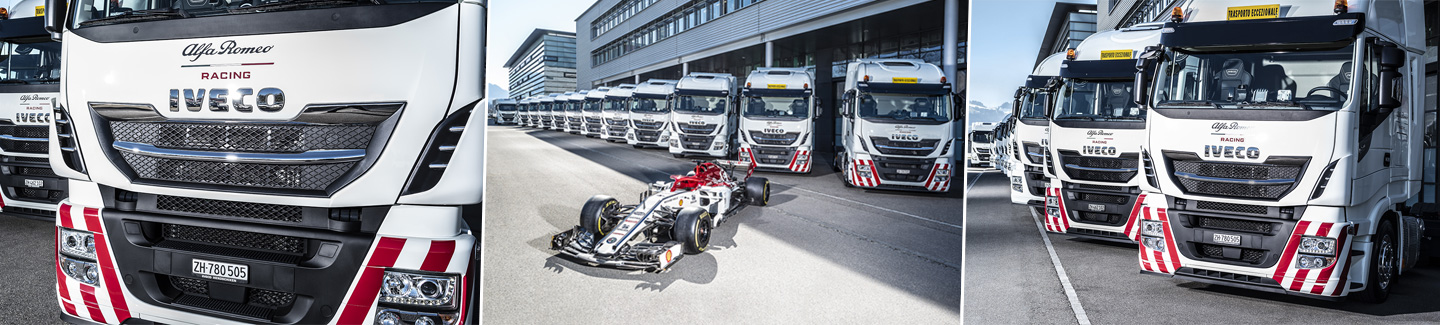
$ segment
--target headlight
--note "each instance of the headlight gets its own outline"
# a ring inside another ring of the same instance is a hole
[[[712,150],[720,150],[725,149],[725,144],[720,142],[714,142],[712,148]]]
[[[1047,207],[1058,207],[1059,203],[1059,199],[1056,197],[1051,196],[1047,196],[1045,199],[1045,203]]]
[[[458,308],[459,275],[431,275],[387,270],[384,274],[379,302],[410,306]]]
[[[1330,266],[1334,259],[1334,258],[1324,256],[1306,255],[1302,254],[1298,256],[1296,264],[1298,268],[1305,269],[1321,269]]]
[[[94,235],[92,233],[64,228],[60,228],[61,230],[58,240],[58,244],[62,253],[75,257],[93,260],[96,258],[95,251]]]
[[[748,152],[742,151],[738,153],[738,156],[742,159],[747,159],[751,156],[750,155]]]
[[[79,260],[63,256],[59,256],[62,271],[67,277],[86,284],[94,286],[98,286],[99,276],[99,267],[95,263]]]
[[[871,166],[867,165],[857,165],[856,167],[857,171],[861,174],[861,176],[867,177],[871,176],[869,175],[872,171]]]
[[[1149,236],[1164,237],[1163,223],[1159,221],[1149,220],[1141,220],[1141,234],[1145,236]]]
[[[1161,251],[1166,251],[1166,247],[1163,238],[1144,236],[1142,236],[1141,241],[1142,245],[1152,250]]]
[[[385,325],[450,325],[458,322],[458,313],[443,313],[415,312],[392,309],[381,309],[377,314],[374,324]]]
[[[950,174],[950,170],[948,169],[937,169],[935,175],[938,176],[949,176]]]
[[[1335,256],[1336,239],[1331,238],[1303,236],[1301,239],[1298,252],[1302,253]]]

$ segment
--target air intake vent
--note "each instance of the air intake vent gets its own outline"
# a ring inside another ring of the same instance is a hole
[[[81,173],[86,173],[76,139],[70,119],[63,106],[58,106],[53,111],[57,142],[61,151],[60,155],[65,165],[71,169]]]
[[[427,191],[431,189],[440,181],[459,142],[467,126],[471,114],[478,100],[464,107],[444,120],[439,127],[432,134],[424,153],[418,163],[412,170],[412,175],[403,193],[407,195]],[[483,128],[476,132],[484,132]]]

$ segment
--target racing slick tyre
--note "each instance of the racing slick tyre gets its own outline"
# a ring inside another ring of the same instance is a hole
[[[675,224],[671,230],[673,239],[682,243],[685,254],[698,254],[703,252],[708,248],[708,244],[712,228],[711,214],[706,210],[696,207],[690,207],[681,210],[677,215]]]
[[[752,177],[747,180],[745,184],[745,192],[750,199],[750,203],[757,206],[764,206],[768,205],[768,199],[770,191],[770,183],[767,178],[759,177]]]
[[[1369,272],[1365,290],[1359,293],[1356,297],[1360,301],[1372,303],[1381,303],[1387,300],[1397,274],[1398,262],[1395,227],[1392,221],[1388,219],[1382,219],[1377,230],[1372,248],[1373,256],[1370,260]]]
[[[615,227],[615,220],[606,217],[612,215],[614,211],[620,207],[619,202],[615,199],[611,197],[603,195],[595,195],[588,200],[582,208],[580,218],[580,225],[595,238],[598,239],[606,234]]]

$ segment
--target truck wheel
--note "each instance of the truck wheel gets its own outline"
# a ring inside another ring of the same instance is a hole
[[[617,200],[611,197],[603,195],[595,195],[586,202],[582,208],[580,218],[580,224],[586,231],[594,236],[597,240],[602,236],[609,233],[615,226],[614,220],[606,217],[612,216],[619,207],[619,204]]]
[[[686,254],[699,254],[707,249],[712,228],[711,223],[711,214],[707,211],[703,209],[695,207],[689,207],[681,210],[677,215],[675,225],[671,228],[672,236],[675,240],[680,241]]]
[[[1369,273],[1366,285],[1366,289],[1358,294],[1357,298],[1362,301],[1372,303],[1381,303],[1387,300],[1397,275],[1398,261],[1398,249],[1396,245],[1396,229],[1389,219],[1381,221],[1377,230],[1376,239],[1371,254]]]
[[[745,184],[746,195],[750,198],[750,203],[759,206],[764,206],[768,205],[768,199],[770,191],[770,183],[767,178],[759,177],[752,177],[747,180]]]

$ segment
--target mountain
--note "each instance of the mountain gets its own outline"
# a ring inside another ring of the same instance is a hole
[[[490,99],[501,98],[505,98],[509,97],[509,92],[505,89],[498,85],[492,83],[488,84],[486,98],[492,98]]]
[[[972,124],[978,122],[999,122],[1012,111],[1012,103],[1007,101],[1002,103],[996,107],[987,107],[984,103],[977,101],[970,101],[968,107],[967,124]]]

